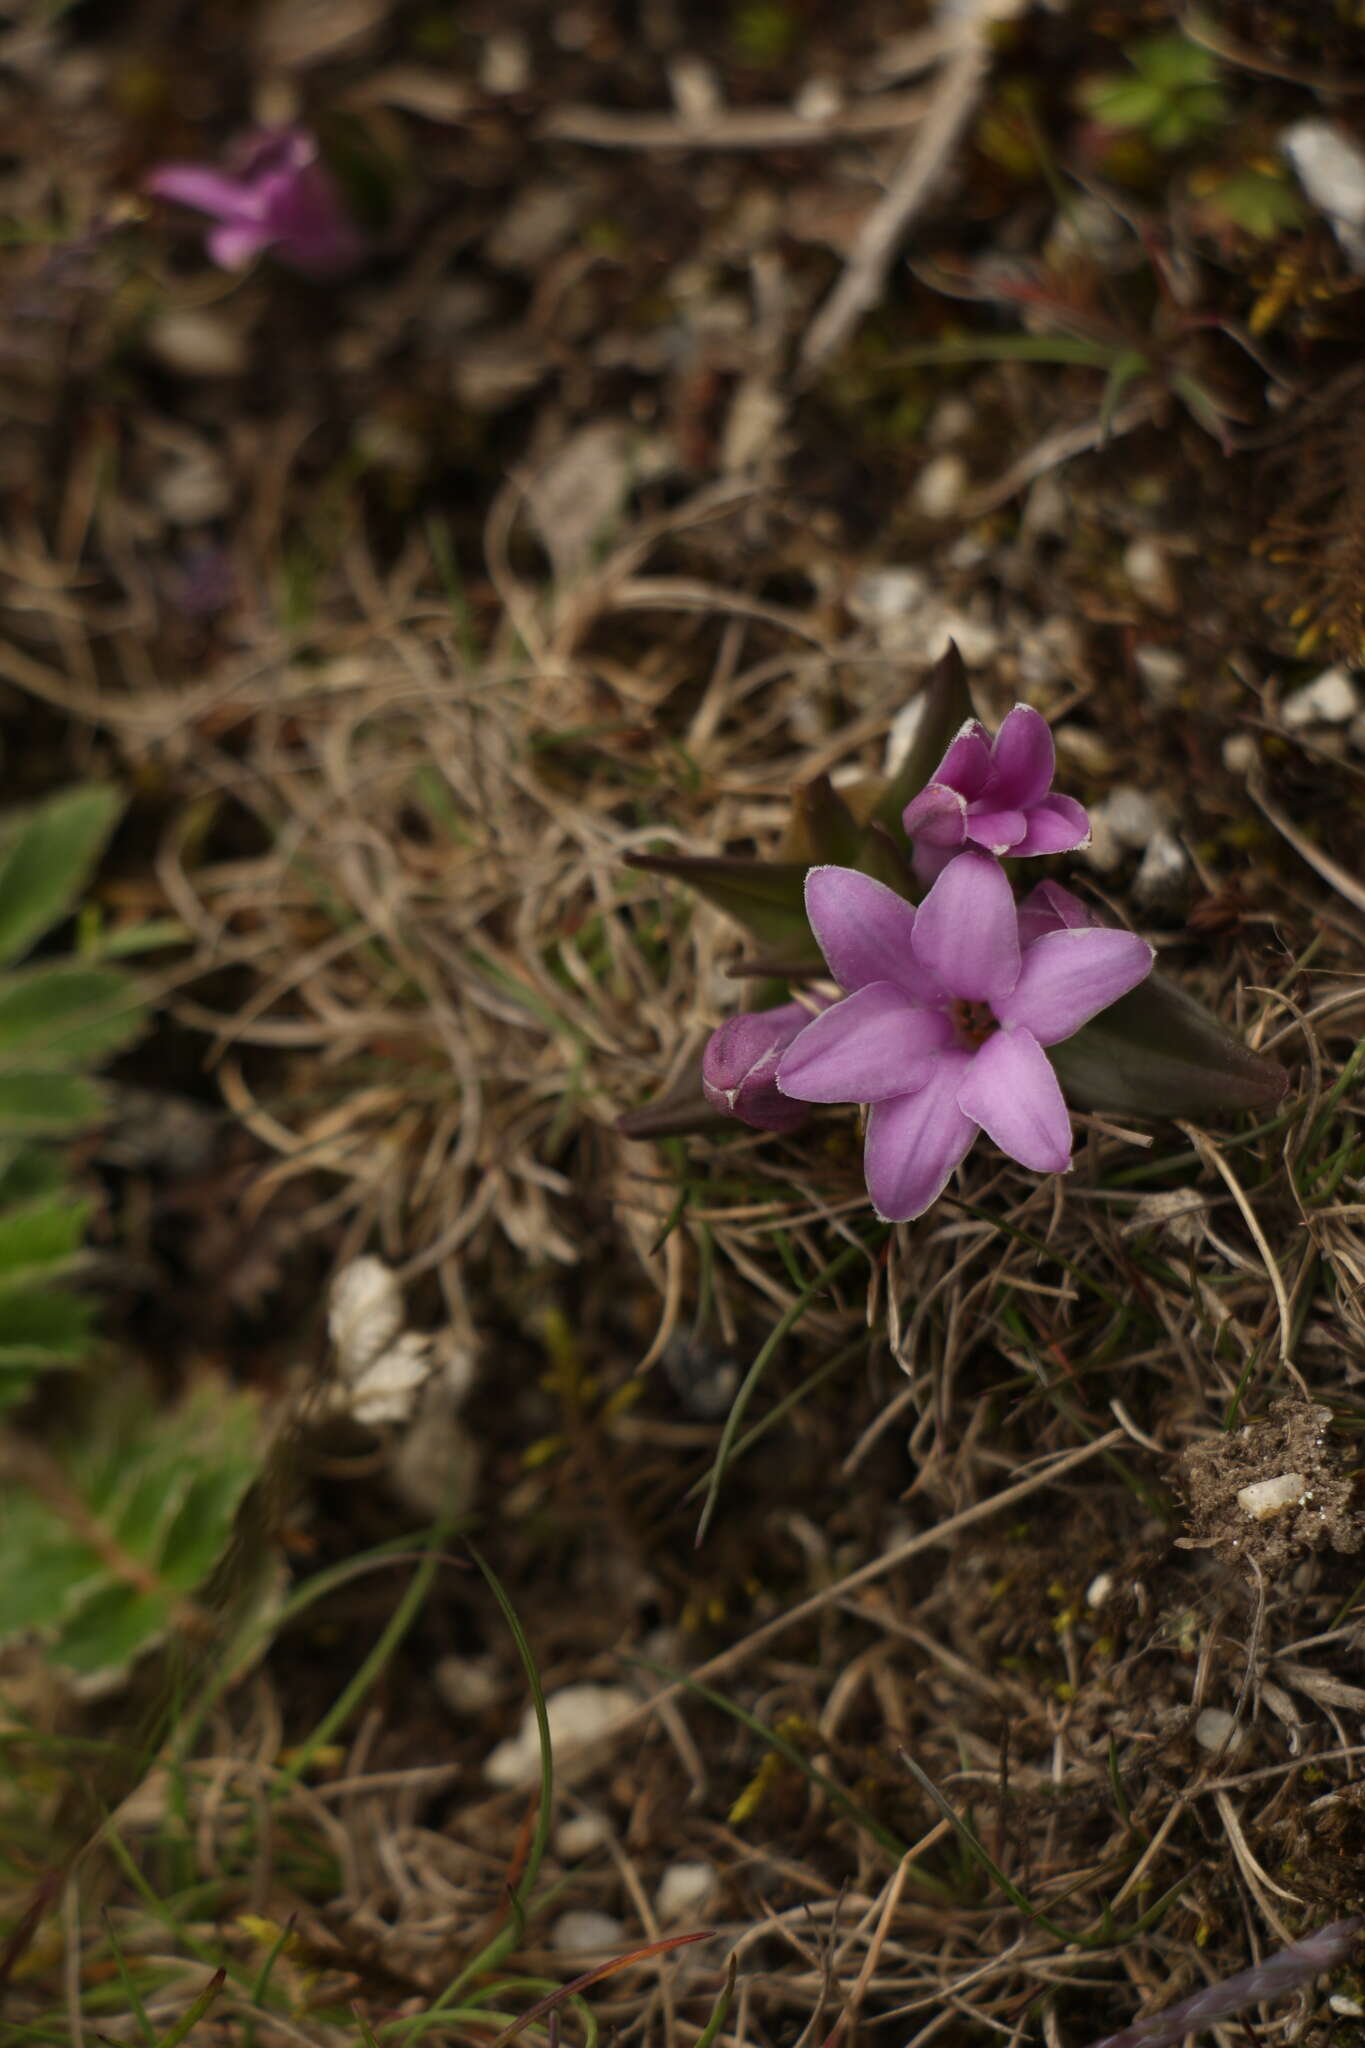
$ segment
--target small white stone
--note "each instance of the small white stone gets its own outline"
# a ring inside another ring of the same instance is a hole
[[[232,507],[234,491],[228,468],[215,451],[206,447],[201,450],[178,455],[158,477],[154,490],[157,507],[168,521],[177,525],[196,525],[224,516]]]
[[[596,1955],[619,1950],[625,1942],[626,1931],[622,1922],[610,1915],[601,1912],[583,1909],[574,1909],[561,1914],[550,1929],[552,1946],[561,1954],[567,1956]]]
[[[714,69],[704,58],[692,53],[683,53],[669,65],[668,78],[675,108],[684,123],[703,125],[709,122],[720,109],[723,103],[720,85]]]
[[[1365,2018],[1365,2006],[1356,1999],[1344,1993],[1334,1993],[1329,1996],[1328,2003],[1331,2010],[1340,2016],[1356,2018]]]
[[[837,84],[828,77],[815,76],[805,81],[799,89],[793,102],[793,111],[800,119],[816,124],[828,123],[839,113],[843,104],[843,97]]]
[[[657,1888],[655,1900],[656,1913],[661,1922],[669,1923],[696,1916],[702,1912],[714,1888],[715,1874],[713,1866],[703,1861],[681,1861],[670,1866],[664,1873]]]
[[[931,446],[942,447],[961,439],[971,432],[976,418],[975,409],[969,400],[960,396],[949,396],[938,403],[928,421],[925,430],[925,437]]]
[[[880,635],[880,629],[901,622],[918,611],[928,595],[928,579],[922,571],[906,567],[888,567],[868,570],[858,576],[847,596],[847,606],[854,618]]]
[[[488,1710],[498,1699],[502,1689],[496,1666],[491,1659],[450,1655],[439,1660],[433,1669],[433,1682],[443,1704],[456,1715],[476,1716]]]
[[[1153,837],[1147,847],[1133,883],[1134,893],[1138,900],[1145,903],[1154,902],[1172,893],[1184,879],[1188,861],[1184,849],[1172,833],[1162,828]]]
[[[483,44],[479,73],[479,85],[490,96],[514,95],[523,92],[530,83],[531,73],[530,48],[526,38],[518,32],[502,32],[488,35]]]
[[[596,1811],[588,1811],[569,1817],[559,1824],[554,1833],[554,1846],[556,1854],[564,1862],[578,1862],[606,1842],[612,1833],[611,1824],[605,1815]]]
[[[1223,743],[1222,758],[1225,766],[1230,772],[1243,775],[1249,773],[1259,761],[1260,751],[1257,740],[1251,734],[1237,733],[1229,736]]]
[[[1101,816],[1119,844],[1128,850],[1145,851],[1155,836],[1165,828],[1168,814],[1166,805],[1156,796],[1130,785],[1123,785],[1110,792],[1091,812],[1092,822],[1096,815]]]
[[[623,1687],[584,1683],[567,1686],[546,1701],[552,1747],[557,1752],[597,1740],[638,1705],[637,1696]],[[528,1704],[517,1734],[497,1746],[485,1762],[485,1776],[495,1785],[510,1787],[534,1783],[540,1772],[539,1732],[534,1707]]]
[[[367,1255],[352,1260],[336,1274],[329,1289],[328,1331],[336,1350],[339,1370],[346,1379],[354,1379],[389,1347],[403,1326],[402,1294],[392,1270],[382,1259]]]
[[[957,513],[967,490],[970,475],[963,457],[954,451],[946,451],[931,459],[919,472],[913,488],[913,499],[918,510],[930,519],[945,520]]]
[[[1365,273],[1365,153],[1332,122],[1318,117],[1298,122],[1284,132],[1280,141],[1308,198],[1329,221],[1344,253],[1357,274]]]
[[[1177,651],[1163,646],[1143,645],[1134,650],[1134,663],[1149,700],[1158,706],[1167,707],[1176,702],[1187,675],[1186,661]]]
[[[1149,537],[1141,537],[1131,542],[1124,552],[1123,561],[1124,573],[1137,596],[1152,609],[1167,614],[1173,614],[1179,608],[1179,594],[1166,552],[1159,543]]]
[[[432,1337],[408,1330],[354,1379],[349,1390],[348,1411],[357,1422],[369,1428],[407,1421],[413,1413],[419,1391],[433,1375]]]
[[[1115,767],[1115,758],[1109,743],[1098,734],[1085,727],[1068,723],[1054,727],[1054,739],[1058,754],[1089,774],[1106,774]]]
[[[1281,717],[1286,726],[1295,729],[1318,723],[1348,724],[1361,709],[1360,693],[1353,678],[1344,667],[1334,666],[1323,671],[1309,683],[1293,693],[1281,704]]]
[[[1105,1603],[1114,1590],[1114,1579],[1110,1573],[1104,1572],[1096,1576],[1090,1583],[1085,1592],[1086,1605],[1093,1610],[1097,1609]]]
[[[248,367],[249,355],[244,335],[229,320],[202,310],[182,309],[165,312],[149,324],[146,341],[149,352],[166,368],[176,374],[190,379],[216,379],[236,377]]]
[[[1307,1485],[1305,1475],[1297,1472],[1288,1472],[1272,1478],[1252,1483],[1238,1491],[1237,1500],[1245,1513],[1256,1520],[1266,1520],[1301,1502],[1305,1496]]]
[[[1226,1710],[1218,1707],[1208,1707],[1199,1712],[1194,1725],[1195,1740],[1209,1752],[1241,1749],[1245,1740],[1245,1732],[1238,1727],[1234,1716]]]

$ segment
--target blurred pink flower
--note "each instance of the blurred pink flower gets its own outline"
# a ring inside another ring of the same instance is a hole
[[[363,253],[363,240],[343,209],[333,180],[320,160],[317,141],[302,128],[285,127],[260,131],[243,139],[230,154],[225,171],[197,163],[165,163],[152,169],[143,184],[150,194],[191,207],[217,222],[206,239],[210,257],[224,269],[240,269],[264,252],[305,275],[320,279],[338,276],[358,263]]]
[[[933,880],[957,851],[970,843],[998,856],[1042,855],[1071,850],[1087,844],[1091,835],[1087,812],[1075,799],[1051,793],[1056,760],[1052,736],[1045,719],[1029,706],[1017,705],[1007,714],[993,742],[981,722],[971,719],[961,728],[927,786],[905,807],[903,827],[915,846],[915,869],[923,882]]]

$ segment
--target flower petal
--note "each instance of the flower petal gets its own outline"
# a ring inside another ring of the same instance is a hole
[[[902,818],[903,827],[908,837],[931,847],[957,849],[962,845],[966,825],[967,799],[948,783],[932,782],[905,807]]]
[[[776,1085],[776,1070],[783,1053],[809,1022],[810,1014],[802,1005],[793,1002],[766,1010],[733,1015],[711,1035],[702,1059],[702,1088],[710,1107],[756,1128],[775,1131],[795,1129],[806,1117],[802,1106],[785,1098]]]
[[[949,785],[970,800],[980,795],[990,776],[992,768],[992,752],[988,733],[980,721],[973,719],[965,722],[951,743],[931,781]]]
[[[883,982],[868,984],[808,1024],[783,1055],[776,1079],[781,1092],[805,1102],[875,1102],[922,1087],[936,1055],[953,1043],[953,1028],[945,1012],[913,1004],[898,987]]]
[[[849,993],[873,982],[891,982],[917,1001],[942,1002],[942,987],[915,959],[912,942],[918,912],[887,885],[852,869],[836,866],[813,867],[806,878],[805,901],[810,923],[834,979]]]
[[[909,1220],[923,1213],[934,1202],[977,1136],[977,1125],[959,1108],[957,1098],[962,1080],[972,1064],[972,1054],[951,1049],[937,1056],[927,1083],[912,1094],[898,1096],[874,1105],[869,1113],[864,1162],[869,1194],[879,1215],[886,1221]]]
[[[1098,920],[1085,902],[1056,882],[1046,880],[1036,885],[1018,905],[1020,945],[1026,948],[1047,933],[1070,928],[1083,928],[1096,925]]]
[[[1091,836],[1090,821],[1085,808],[1074,799],[1063,795],[1049,795],[1028,809],[1026,835],[1011,850],[1015,856],[1032,856],[1072,850],[1088,844]]]
[[[1037,1040],[1025,1029],[999,1031],[980,1047],[958,1092],[957,1101],[962,1114],[979,1123],[1000,1149],[1028,1168],[1041,1172],[1066,1171],[1071,1164],[1071,1127],[1060,1085]]]
[[[1134,933],[1106,927],[1055,930],[1039,938],[1024,951],[1017,981],[1009,994],[992,1005],[1002,1023],[1023,1026],[1042,1046],[1061,1042],[1143,980],[1150,971],[1154,957],[1152,948]]]
[[[995,1003],[1013,988],[1021,968],[1016,909],[1008,881],[997,862],[984,853],[969,851],[950,861],[918,909],[913,945],[918,961],[933,973],[954,998]]]
[[[1055,748],[1047,721],[1029,705],[1014,705],[1002,723],[993,747],[994,783],[991,796],[1001,808],[1028,809],[1048,795],[1055,770]]]
[[[243,269],[262,251],[273,246],[274,238],[269,232],[258,225],[239,223],[226,223],[213,229],[207,238],[206,246],[213,261],[221,268],[227,270]]]
[[[154,196],[173,201],[220,219],[237,222],[260,219],[261,207],[256,194],[239,180],[207,167],[189,163],[166,163],[151,171],[144,181],[144,189]]]
[[[991,854],[1004,855],[1016,850],[1028,831],[1028,821],[1023,810],[1002,808],[980,809],[972,808],[966,823],[966,836]]]

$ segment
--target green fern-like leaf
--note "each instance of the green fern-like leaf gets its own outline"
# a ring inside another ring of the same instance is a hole
[[[42,1640],[54,1662],[87,1679],[118,1675],[173,1627],[194,1627],[191,1603],[228,1547],[240,1503],[262,1467],[262,1443],[255,1401],[212,1380],[199,1384],[169,1413],[148,1401],[145,1388],[126,1380],[95,1405],[77,1437],[52,1460],[15,1438],[0,1441],[0,1553],[7,1567],[0,1575],[0,1644],[24,1635]]]

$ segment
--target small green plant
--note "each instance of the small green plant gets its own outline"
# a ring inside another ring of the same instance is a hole
[[[199,1384],[169,1411],[152,1408],[145,1387],[132,1377],[102,1391],[76,1433],[50,1453],[16,1434],[0,1439],[0,1645],[21,1636],[40,1639],[54,1663],[81,1677],[106,1679],[121,1674],[141,1653],[174,1627],[190,1642],[209,1627],[208,1617],[193,1602],[227,1547],[239,1505],[260,1467],[256,1402],[210,1382]]]
[[[58,793],[32,809],[0,820],[0,1412],[12,1407],[29,1389],[34,1373],[49,1366],[78,1364],[88,1347],[91,1306],[59,1286],[79,1255],[89,1208],[73,1198],[54,1141],[71,1137],[97,1119],[104,1101],[90,1071],[136,1036],[144,1016],[133,979],[107,956],[117,948],[93,936],[87,957],[32,956],[34,949],[74,913],[123,804],[112,786],[89,784]]]
[[[1123,132],[1140,131],[1155,148],[1165,151],[1180,150],[1220,127],[1227,115],[1227,101],[1220,84],[1217,63],[1207,50],[1180,35],[1149,38],[1130,46],[1124,53],[1132,70],[1126,74],[1105,74],[1085,82],[1080,91],[1085,110],[1102,128]]]

